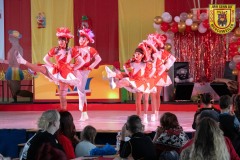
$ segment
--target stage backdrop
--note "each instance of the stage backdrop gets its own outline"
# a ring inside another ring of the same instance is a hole
[[[98,67],[100,68],[95,69],[90,72],[87,86],[85,90],[87,91],[87,99],[94,101],[109,101],[107,102],[116,101],[120,101],[120,93],[119,89],[116,89],[112,90],[109,85],[109,83],[105,76],[105,65],[102,65]],[[46,101],[59,100],[58,92],[57,91],[58,89],[56,85],[55,86],[53,82],[51,82],[45,77],[41,74],[39,74],[39,77],[34,79],[34,89],[35,95],[34,97],[35,101]],[[76,88],[73,88],[69,87],[69,93],[67,97],[67,99],[72,100],[77,100],[78,102],[78,95],[76,91]],[[73,95],[75,96],[70,96]]]
[[[131,58],[134,52],[134,51],[138,45],[142,40],[146,39],[148,34],[155,32],[155,31],[153,27],[153,18],[157,15],[161,15],[164,11],[164,1],[162,0],[120,0],[118,1],[119,17],[119,57],[121,66],[130,58]]]

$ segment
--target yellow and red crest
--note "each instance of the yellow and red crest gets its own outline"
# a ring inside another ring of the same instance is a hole
[[[215,33],[220,34],[226,34],[230,32],[234,29],[236,23],[235,16],[235,11],[236,9],[235,4],[210,4],[209,7],[209,21],[210,27]]]

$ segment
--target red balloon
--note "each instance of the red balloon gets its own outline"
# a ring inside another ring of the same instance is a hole
[[[239,54],[238,51],[230,51],[229,54],[229,56],[233,58],[234,56]]]
[[[166,32],[167,30],[168,32],[169,27],[170,27],[168,23],[164,22],[162,22],[160,27],[162,31]]]
[[[191,26],[186,26],[185,32],[186,31],[187,32],[191,32],[192,31]]]
[[[240,70],[240,62],[236,64],[237,71],[238,70]]]
[[[177,33],[178,31],[178,25],[172,25],[170,29],[173,33]]]
[[[209,20],[207,19],[203,21],[202,24],[204,27],[208,29],[209,27]]]

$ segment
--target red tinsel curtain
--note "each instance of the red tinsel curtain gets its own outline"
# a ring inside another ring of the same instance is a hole
[[[193,32],[187,33],[189,32],[175,34],[175,39],[174,37],[175,45],[175,55],[177,59],[177,61],[182,62],[189,62],[190,74],[194,79],[196,81],[200,80],[201,77],[206,77],[208,81],[211,81],[215,79],[215,78],[219,78],[223,77],[225,63],[228,59],[227,60],[226,50],[225,35],[221,35],[213,33],[211,30],[203,34],[198,32]]]
[[[118,0],[74,0],[74,25],[75,35],[74,42],[75,40],[75,45],[78,45],[78,39],[77,32],[79,25],[80,27],[81,20],[84,15],[88,17],[89,18],[89,22],[92,27],[91,28],[93,31],[95,35],[95,42],[93,45],[97,50],[101,56],[102,58],[101,64],[115,64],[119,63],[118,31]]]

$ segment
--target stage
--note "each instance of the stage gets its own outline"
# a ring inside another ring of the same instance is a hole
[[[68,109],[72,114],[74,118],[74,122],[76,126],[77,131],[81,132],[83,128],[87,125],[91,125],[95,127],[98,132],[106,132],[104,133],[112,132],[116,133],[120,130],[122,126],[126,121],[128,116],[136,113],[135,110],[135,104],[117,103],[113,104],[105,103],[92,103],[88,104],[88,112],[90,119],[84,122],[79,122],[78,120],[80,117],[80,113],[78,110],[78,103],[68,103]],[[0,129],[16,129],[37,130],[37,127],[36,123],[42,112],[49,109],[58,109],[60,103],[17,103],[15,104],[0,104]],[[179,102],[180,103],[175,103],[161,104],[160,111],[160,116],[167,111],[171,112],[177,115],[179,121],[181,126],[183,126],[184,130],[188,132],[193,131],[191,126],[192,124],[194,114],[197,109],[197,104],[189,103],[191,104]],[[149,106],[149,123],[145,125],[145,132],[149,133],[155,130],[159,124],[159,120],[154,122],[150,122],[151,106]]]

